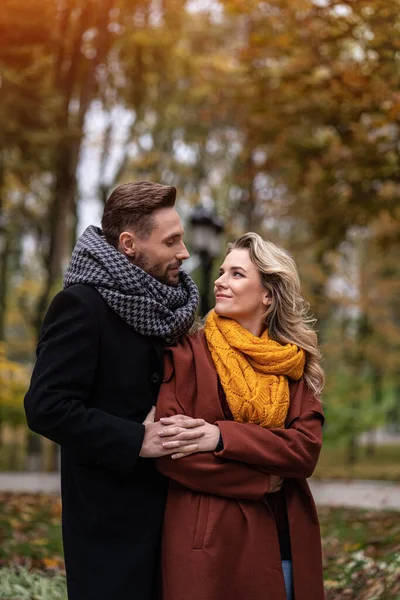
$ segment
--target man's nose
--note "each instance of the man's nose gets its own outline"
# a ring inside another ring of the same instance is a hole
[[[185,242],[181,242],[181,246],[178,251],[176,255],[176,258],[180,260],[185,260],[189,258],[190,256],[190,254],[187,249],[184,243]]]

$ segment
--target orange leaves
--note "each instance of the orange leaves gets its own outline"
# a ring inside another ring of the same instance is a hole
[[[64,571],[64,565],[61,536],[61,501],[59,496],[42,494],[22,494],[0,493],[0,565],[25,565],[30,568],[34,567],[46,570],[53,570]]]

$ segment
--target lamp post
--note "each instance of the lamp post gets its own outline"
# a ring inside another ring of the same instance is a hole
[[[201,316],[205,316],[210,309],[208,296],[209,292],[213,261],[220,253],[221,249],[221,241],[224,228],[223,220],[212,210],[210,210],[200,204],[195,206],[189,218],[190,228],[191,233],[190,238],[193,249],[200,259],[201,276],[200,293],[200,312]]]

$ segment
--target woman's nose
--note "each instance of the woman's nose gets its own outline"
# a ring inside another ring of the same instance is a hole
[[[224,277],[222,273],[214,282],[214,285],[217,287],[224,286],[226,285],[223,278]]]

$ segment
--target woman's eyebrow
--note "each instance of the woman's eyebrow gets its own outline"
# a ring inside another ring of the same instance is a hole
[[[238,266],[234,266],[230,267],[230,270],[237,270],[239,269],[245,272],[246,272],[246,269],[244,267]]]

